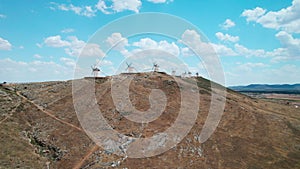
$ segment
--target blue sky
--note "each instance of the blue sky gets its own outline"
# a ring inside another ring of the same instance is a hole
[[[253,0],[249,1],[231,0],[189,0],[73,0],[61,1],[1,0],[0,5],[0,81],[15,82],[24,82],[72,79],[77,58],[80,54],[81,50],[92,36],[100,29],[106,25],[122,17],[134,14],[141,14],[147,12],[159,12],[174,15],[184,19],[193,24],[208,38],[210,44],[218,55],[223,68],[227,86],[234,85],[244,85],[254,83],[300,83],[300,0],[275,0]],[[198,72],[207,78],[201,65],[192,65],[198,61],[187,51],[185,46],[169,38],[146,35],[127,38],[123,36],[121,32],[113,32],[105,41],[108,46],[121,39],[120,44],[111,51],[109,57],[103,61],[101,66],[106,74],[113,74],[118,68],[120,61],[133,51],[157,48],[164,49],[184,61],[193,73]],[[85,54],[90,55],[104,56],[104,46],[95,44],[90,46],[92,52]],[[198,37],[195,31],[182,32],[182,37],[187,33],[192,37]],[[90,68],[88,66],[86,76],[90,75]],[[145,23],[152,22],[145,19]]]

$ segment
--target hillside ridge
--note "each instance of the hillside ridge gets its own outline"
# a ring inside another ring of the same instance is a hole
[[[65,81],[4,85],[0,86],[0,131],[1,135],[0,140],[1,145],[0,154],[0,168],[59,168],[229,168],[300,168],[300,116],[299,109],[289,105],[279,104],[258,99],[254,99],[229,89],[227,90],[224,113],[215,131],[206,142],[201,143],[199,137],[209,112],[212,93],[210,80],[192,77],[183,79],[187,84],[194,80],[198,86],[198,91],[192,91],[200,93],[199,110],[195,123],[189,132],[179,144],[167,151],[159,155],[145,158],[131,158],[115,155],[113,151],[96,145],[92,139],[83,131],[74,109],[72,90],[72,81]],[[156,73],[141,73],[131,75],[123,74],[117,76],[125,79],[129,76],[134,76],[134,80],[130,84],[130,100],[137,110],[145,111],[150,107],[149,98],[151,89],[161,89],[165,94],[168,100],[164,112],[155,120],[145,125],[133,122],[125,118],[127,112],[118,112],[111,97],[112,77],[80,79],[86,83],[95,82],[95,93],[99,110],[113,129],[127,136],[134,138],[147,138],[163,132],[174,124],[179,112],[180,104],[180,91],[173,77],[166,74]]]

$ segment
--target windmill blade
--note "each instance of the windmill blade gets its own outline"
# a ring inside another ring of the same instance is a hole
[[[130,63],[126,62],[127,66],[130,67],[131,67],[132,63]]]

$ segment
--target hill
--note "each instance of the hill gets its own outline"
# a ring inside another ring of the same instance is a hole
[[[190,131],[178,145],[160,155],[144,158],[128,158],[116,155],[96,145],[84,132],[79,122],[74,109],[72,90],[72,81],[50,82],[6,85],[0,86],[0,142],[1,146],[0,153],[0,168],[129,168],[224,168],[232,169],[249,168],[253,169],[264,168],[300,168],[300,110],[292,106],[279,104],[251,98],[231,90],[227,90],[225,109],[221,120],[216,130],[206,142],[201,143],[199,137],[210,108],[210,101],[212,97],[211,82],[202,78],[194,78],[198,86],[197,91],[200,95],[198,115],[195,119],[195,123]],[[97,100],[97,105],[108,123],[117,131],[133,138],[147,138],[164,131],[172,125],[177,118],[181,99],[178,88],[173,78],[165,74],[157,73],[141,73],[137,74],[122,74],[117,77],[124,80],[134,76],[134,80],[130,84],[130,100],[139,111],[146,111],[150,106],[148,99],[151,94],[149,89],[158,88],[164,91],[167,99],[165,110],[160,117],[144,126],[140,123],[136,123],[124,118],[125,112],[118,112],[112,101],[111,91],[112,83],[111,77],[99,78],[95,79],[95,96]],[[85,83],[90,83],[93,79],[88,78],[80,80]],[[190,78],[179,80],[184,83],[190,83]]]
[[[274,85],[262,84],[250,84],[252,85],[242,86],[235,86],[229,87],[230,89],[241,92],[248,92],[265,93],[275,93],[292,94],[300,94],[300,84],[278,84]]]

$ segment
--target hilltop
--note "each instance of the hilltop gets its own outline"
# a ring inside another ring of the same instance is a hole
[[[19,84],[13,84],[0,86],[0,141],[1,145],[0,154],[0,168],[59,168],[226,168],[230,169],[239,168],[249,168],[253,169],[262,168],[300,168],[300,110],[293,106],[275,103],[249,97],[234,91],[227,89],[225,109],[221,120],[216,130],[206,142],[200,143],[199,136],[209,111],[212,93],[210,81],[201,77],[181,79],[182,83],[190,83],[191,80],[195,80],[198,86],[198,91],[200,95],[199,110],[195,123],[188,135],[177,145],[165,153],[152,157],[135,159],[118,156],[99,147],[89,138],[83,130],[78,120],[73,106],[72,81],[65,81]],[[165,110],[158,119],[145,126],[131,121],[123,117],[125,112],[118,112],[112,101],[111,94],[112,81],[110,77],[80,79],[86,83],[95,82],[95,91],[98,106],[106,120],[113,128],[124,135],[136,138],[143,138],[150,137],[165,130],[171,126],[177,118],[180,105],[180,93],[173,77],[162,73],[140,73],[136,74],[124,74],[118,75],[119,78],[126,79],[133,76],[135,80],[130,83],[130,99],[137,110],[146,111],[150,106],[148,99],[151,88],[158,88],[164,91],[168,101]]]

